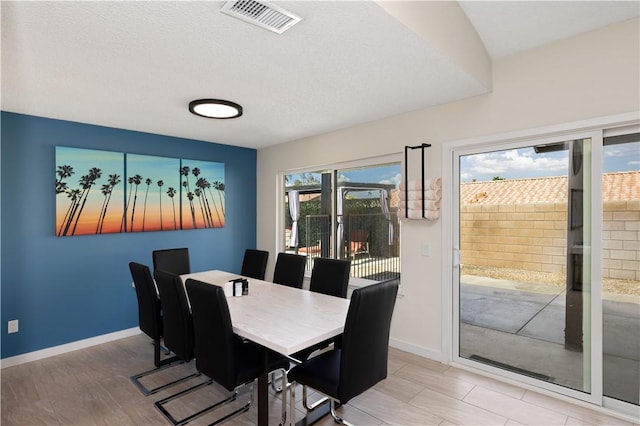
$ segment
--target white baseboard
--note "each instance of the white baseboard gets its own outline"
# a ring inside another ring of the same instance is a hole
[[[403,351],[408,352],[412,354],[424,357],[434,361],[440,362],[444,362],[442,352],[433,350],[419,346],[397,339],[390,338],[389,343],[390,346]]]
[[[11,357],[0,360],[0,369],[6,368],[54,356],[93,346],[104,343],[139,334],[142,331],[136,327],[85,339],[73,342],[32,352]]]

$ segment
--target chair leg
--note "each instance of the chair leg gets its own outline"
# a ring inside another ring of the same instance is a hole
[[[274,372],[270,372],[269,375],[269,382],[274,392],[278,393],[283,392],[281,391],[285,388],[280,387],[276,387],[275,383],[277,378],[275,376]]]
[[[171,363],[167,363],[153,369],[131,376],[130,378],[139,390],[146,396],[152,395],[172,386],[198,376],[201,374],[199,373],[193,373],[183,377],[162,385],[149,389],[141,383],[140,379],[173,366],[184,363],[185,362],[175,357]]]
[[[159,411],[174,425],[176,426],[185,424],[194,419],[203,415],[209,411],[217,407],[235,400],[237,396],[237,391],[234,391],[232,395],[216,403],[197,412],[179,420],[175,419],[171,413],[164,407],[165,404],[171,401],[194,391],[201,388],[212,384],[214,380],[210,380],[196,385],[170,396],[155,402],[154,404]]]
[[[158,401],[154,404],[159,411],[175,426],[181,426],[213,410],[236,400],[238,395],[237,387],[230,396],[207,407],[182,419],[178,420],[173,417],[164,406],[166,403],[192,392],[200,388],[213,384],[214,380],[209,380]],[[249,393],[250,395],[249,400],[239,408],[209,424],[211,426],[217,425],[249,410],[253,401],[254,383],[252,380]]]
[[[160,340],[158,339],[153,341],[154,349],[154,364],[156,367],[160,367],[166,364],[173,363],[177,358],[176,356],[162,360],[161,359],[161,352],[164,352],[165,355],[170,355],[171,351],[162,345]]]
[[[140,380],[142,378],[176,365],[184,363],[185,362],[176,356],[175,356],[161,360],[161,353],[162,347],[159,339],[153,339],[154,351],[154,364],[156,368],[134,375],[130,377],[133,382],[140,391],[146,396],[157,393],[169,387],[182,382],[199,375],[199,373],[194,373],[157,387],[149,389],[142,384]]]
[[[296,396],[295,397],[296,389],[296,383],[295,381],[291,383],[290,383],[289,387],[290,397],[289,422],[289,426],[295,426],[296,423],[295,418],[295,404],[296,404],[295,400]]]
[[[210,426],[214,426],[222,423],[236,416],[249,410],[253,402],[254,382],[251,382],[250,395],[250,399],[243,406],[239,408],[219,419],[208,425]]]
[[[330,411],[331,415],[336,423],[345,425],[346,426],[355,426],[342,418],[338,416],[335,410],[336,406],[336,401],[332,398],[330,401]]]
[[[305,408],[309,411],[313,410],[328,400],[328,397],[324,397],[319,399],[319,400],[314,403],[310,405],[308,403],[307,386],[303,384],[303,404]]]

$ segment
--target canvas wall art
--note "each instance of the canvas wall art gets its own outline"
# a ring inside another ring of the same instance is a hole
[[[180,179],[179,171],[180,159],[131,154],[126,154],[127,190],[124,221],[126,232],[174,230],[180,229],[179,201]]]
[[[181,215],[183,229],[204,228],[216,228],[223,227],[225,222],[225,200],[224,163],[207,162],[194,160],[182,160],[180,170],[182,193],[181,201],[182,205]]]
[[[224,163],[190,160],[66,147],[56,147],[56,236],[66,236],[125,232],[141,232],[223,227],[225,223],[225,204]]]
[[[120,220],[123,214],[123,200],[124,153],[62,147],[56,147],[56,182],[55,186],[56,198],[56,235],[63,236],[120,232]]]

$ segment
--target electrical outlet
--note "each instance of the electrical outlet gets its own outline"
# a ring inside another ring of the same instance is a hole
[[[9,321],[8,322],[8,332],[9,334],[13,333],[17,333],[19,330],[19,321],[17,320],[11,320]]]
[[[426,257],[430,257],[431,252],[429,243],[423,243],[422,248],[422,256]]]

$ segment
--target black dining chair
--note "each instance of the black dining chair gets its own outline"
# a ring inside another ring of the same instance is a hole
[[[303,285],[304,275],[306,264],[306,257],[301,255],[280,252],[277,256],[273,279],[274,283],[301,289]]]
[[[149,268],[145,265],[135,262],[130,262],[129,267],[135,287],[138,305],[138,319],[140,330],[153,340],[154,350],[154,364],[156,368],[131,376],[131,379],[141,392],[145,395],[150,395],[158,392],[174,384],[180,383],[181,379],[152,388],[147,388],[141,381],[141,379],[152,374],[170,367],[175,363],[181,361],[178,357],[174,356],[161,360],[163,329],[161,303]]]
[[[346,298],[349,280],[351,264],[351,260],[346,260],[327,258],[315,258],[310,283],[310,291],[337,297]],[[299,360],[307,360],[314,352],[328,347],[331,343],[335,343],[336,346],[340,346],[341,336],[336,337],[319,343],[303,350],[292,355],[292,358]],[[303,404],[307,410],[312,410],[326,401],[326,397],[321,399],[312,404],[308,403],[307,387],[303,385]]]
[[[345,260],[326,258],[315,258],[310,283],[310,291],[337,297],[346,298],[350,273],[351,261]],[[293,354],[291,357],[297,360],[306,360],[314,352],[324,348],[335,341],[340,341],[340,336],[327,340]],[[306,392],[302,392],[306,407],[311,410],[313,407],[306,406]]]
[[[296,288],[300,289],[303,287],[304,275],[306,267],[306,256],[281,252],[277,256],[273,279],[274,283]],[[277,394],[286,388],[278,388],[275,384],[277,380],[274,374],[271,374],[269,379],[273,389]]]
[[[320,293],[337,297],[346,298],[351,265],[351,260],[346,260],[326,258],[315,258],[310,281],[310,291]]]
[[[246,277],[264,280],[269,255],[268,251],[253,249],[245,249],[241,271],[241,275]]]
[[[195,346],[196,368],[201,372],[228,390],[234,392],[230,397],[222,401],[217,405],[221,405],[234,399],[238,389],[242,386],[253,383],[263,371],[265,361],[264,348],[251,342],[245,341],[233,333],[232,323],[224,290],[220,287],[189,278],[186,282],[186,287],[192,309],[195,335]],[[268,367],[269,371],[289,369],[289,362],[285,357],[269,352]],[[217,424],[248,410],[252,402],[253,392],[253,387],[250,392],[250,399],[244,405],[213,423]],[[286,399],[282,398],[282,422],[284,425],[286,413]],[[283,373],[283,387],[285,378]]]
[[[345,404],[354,397],[369,389],[387,377],[388,345],[391,321],[398,288],[398,280],[390,280],[353,290],[346,320],[341,347],[321,354],[291,368],[287,374],[288,379],[291,384],[291,420],[295,423],[295,383],[306,385],[329,397],[331,415],[337,423],[348,424],[335,413],[336,403]]]
[[[190,362],[194,357],[194,328],[192,316],[182,280],[178,275],[161,270],[156,270],[154,274],[163,310],[163,318],[164,340],[165,346],[169,349],[180,359],[185,362]],[[164,406],[171,401],[185,394],[210,384],[209,380],[205,381],[155,402],[155,406],[175,425],[182,424],[191,419],[191,417],[179,420],[175,419]],[[202,375],[199,371],[182,378],[185,380]]]
[[[191,272],[190,267],[190,261],[188,248],[176,248],[172,249],[153,250],[152,254],[154,271],[160,270],[172,273],[178,275],[188,274]]]

